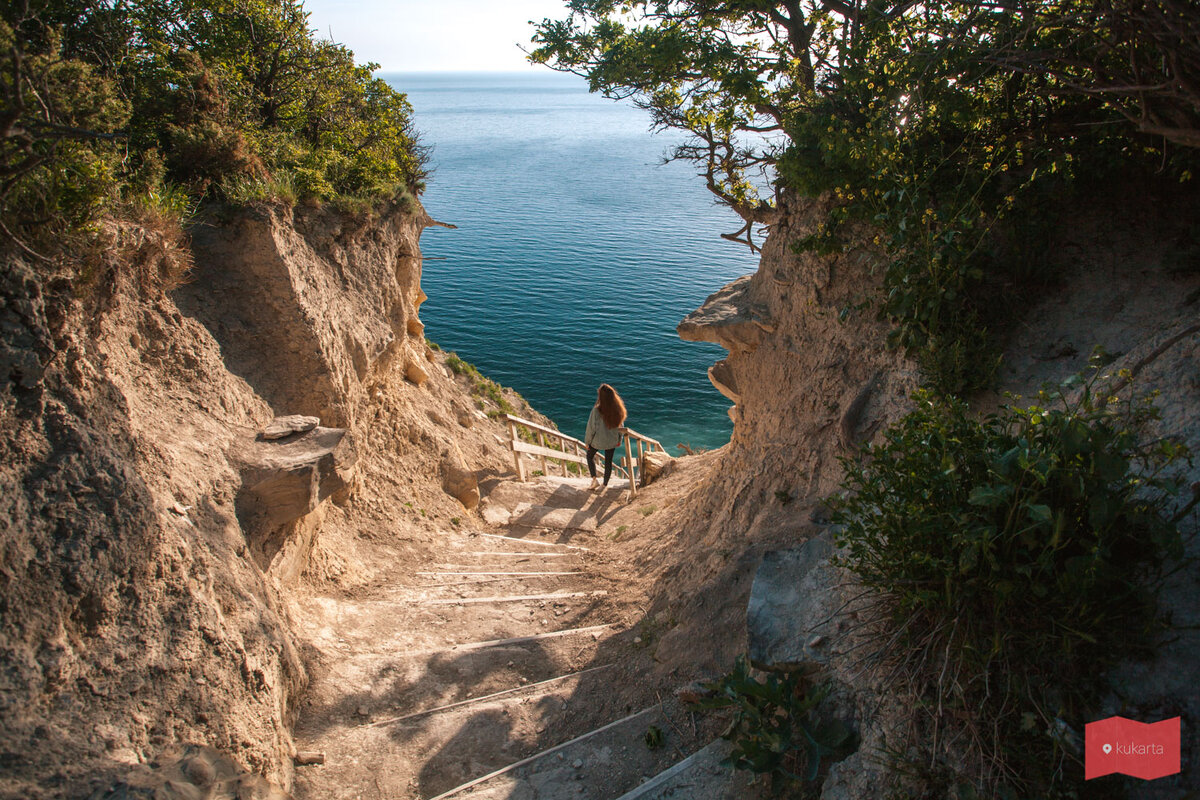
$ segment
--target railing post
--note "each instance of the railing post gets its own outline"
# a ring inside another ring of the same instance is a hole
[[[526,482],[523,462],[520,453],[514,448],[512,448],[515,466],[519,482]],[[510,438],[510,446],[518,440],[516,424],[509,418],[508,423]]]
[[[543,475],[548,477],[549,473],[547,457],[544,455],[540,455],[540,460]],[[539,438],[539,442],[542,447],[547,447],[545,434],[539,431],[538,434]]]
[[[641,477],[644,472],[644,457],[643,442],[639,437],[638,444],[638,455],[637,470],[639,483]]]
[[[632,461],[632,454],[630,442],[630,438],[627,434],[625,437],[626,463],[626,470],[630,483],[630,500],[634,499],[637,490]]]

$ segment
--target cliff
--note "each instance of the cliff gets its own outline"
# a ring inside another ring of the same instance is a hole
[[[859,752],[830,772],[822,798],[875,796],[888,760],[877,757],[887,747],[894,753],[921,724],[911,710],[895,705],[896,688],[862,667],[863,644],[853,576],[825,565],[831,552],[826,498],[840,491],[843,458],[854,458],[861,443],[882,440],[883,431],[912,407],[909,397],[921,381],[916,365],[885,345],[889,326],[876,316],[883,262],[867,243],[821,257],[796,247],[828,213],[820,202],[787,200],[780,222],[771,228],[758,270],[723,287],[678,325],[683,339],[718,342],[730,352],[708,372],[713,385],[732,401],[733,439],[715,458],[712,470],[674,510],[671,524],[689,532],[679,543],[692,552],[662,570],[673,590],[658,593],[655,605],[688,622],[669,635],[682,642],[699,634],[715,600],[721,609],[751,605],[749,624],[724,611],[729,630],[764,664],[804,662],[839,688],[832,703],[863,737]],[[997,388],[971,399],[981,417],[1013,395],[1033,403],[1038,390],[1085,371],[1095,347],[1109,355],[1101,385],[1114,393],[1151,396],[1162,417],[1149,437],[1167,437],[1200,449],[1200,394],[1194,377],[1200,352],[1200,284],[1193,227],[1196,193],[1138,185],[1098,193],[1074,208],[1049,245],[1053,279],[1037,285],[1008,287],[1006,299],[1016,311],[1006,327],[995,332],[1003,343],[1004,359]],[[1108,694],[1095,697],[1096,718],[1119,713],[1150,721],[1182,713],[1185,721],[1200,718],[1194,693],[1188,687],[1200,648],[1194,625],[1200,617],[1200,579],[1192,569],[1177,569],[1162,591],[1162,609],[1171,626],[1152,659],[1128,662],[1108,676]],[[775,548],[781,551],[762,561],[753,601],[746,566],[712,553],[751,555]],[[1180,507],[1197,491],[1200,469],[1182,464]],[[1186,774],[1145,789],[1150,797],[1195,784]],[[1194,512],[1182,521],[1190,559],[1198,555]],[[1135,213],[1108,198],[1129,196],[1140,199]]]
[[[363,218],[327,209],[260,206],[196,222],[186,238],[162,223],[129,219],[107,222],[100,245],[75,256],[69,272],[9,255],[0,282],[0,619],[0,745],[4,766],[0,797],[82,796],[177,742],[206,742],[283,787],[290,785],[293,753],[290,725],[307,676],[292,630],[289,594],[305,576],[352,586],[388,567],[358,560],[355,541],[386,530],[415,551],[431,547],[435,520],[465,513],[472,487],[455,489],[462,501],[442,490],[451,472],[467,483],[510,462],[500,427],[426,344],[418,314],[421,301],[419,235],[432,220],[412,201]]]

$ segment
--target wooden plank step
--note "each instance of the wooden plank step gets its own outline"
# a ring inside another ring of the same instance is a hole
[[[531,689],[562,681],[589,673],[611,668],[616,665],[611,663],[566,674],[545,680],[508,689],[486,695],[400,716],[368,723],[362,727],[375,727],[394,724],[419,718],[425,716],[491,700],[506,696],[523,693]]]
[[[479,551],[466,553],[464,555],[475,556],[523,557],[554,558],[577,558],[581,557],[572,553],[521,552]]]
[[[612,722],[574,738],[468,782],[436,796],[429,800],[443,800],[463,792],[478,785],[529,764],[624,723],[658,710],[661,706],[655,705]]]
[[[697,781],[702,780],[716,784],[728,784],[727,768],[721,767],[716,771],[716,775],[691,776],[687,774],[693,770],[709,772],[714,764],[720,767],[720,761],[728,755],[730,746],[728,742],[718,739],[640,785],[620,796],[617,800],[657,800],[664,797],[684,796],[698,800],[701,794]]]
[[[410,587],[415,589],[451,587],[477,585],[516,580],[528,580],[530,577],[507,578],[487,578],[480,580],[458,581],[446,583],[437,583],[421,584]],[[563,573],[561,574],[574,575],[583,574],[585,573]],[[561,573],[538,573],[542,574],[557,575]]]
[[[587,552],[591,552],[591,550],[585,547],[553,542],[545,542],[529,538],[515,537],[480,532],[478,535],[485,537],[515,542],[533,544],[549,547],[558,547]]]
[[[439,572],[416,572],[415,575],[432,576],[450,575],[457,576],[496,576],[500,575],[517,576],[552,575],[577,575],[585,573],[577,571],[531,571],[527,572],[471,571],[443,571]]]
[[[461,652],[496,647],[519,644],[584,633],[596,633],[602,630],[615,627],[612,623],[543,633],[524,636],[461,644],[450,647],[417,651],[411,651],[406,655],[429,655]]]
[[[600,597],[607,596],[607,590],[557,593],[531,595],[464,598],[457,598],[409,601],[422,605],[447,605],[470,604],[513,602],[543,600],[549,600],[568,599],[586,597]]]

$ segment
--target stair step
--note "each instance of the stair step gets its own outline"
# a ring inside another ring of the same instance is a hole
[[[458,653],[472,650],[507,646],[532,642],[578,634],[591,633],[598,635],[600,631],[616,627],[612,624],[597,625],[549,632],[524,636],[461,644],[445,648],[409,652],[408,656]]]
[[[577,671],[540,681],[441,706],[400,716],[368,723],[365,727],[376,727],[396,724],[413,720],[433,714],[444,712],[519,694],[523,695],[530,690],[584,675],[590,673],[611,668],[615,665],[610,663]]]
[[[729,754],[732,745],[724,740],[718,739],[640,785],[620,796],[617,800],[665,800],[670,797],[679,800],[737,800],[748,797],[749,787],[742,786],[730,767],[720,764]]]
[[[544,750],[437,795],[429,800],[442,800],[461,794],[474,787],[513,772],[521,768],[534,763],[619,726],[654,713],[661,713],[661,706],[656,705],[619,719],[560,744]],[[545,795],[550,797],[555,795]]]
[[[529,538],[506,536],[496,534],[484,533],[480,533],[477,535],[489,538],[521,543],[540,545],[548,547],[560,547],[585,552],[592,552],[585,547],[553,542],[545,542]]]
[[[485,597],[455,598],[443,598],[428,600],[417,600],[411,601],[424,606],[515,602],[555,600],[589,597],[602,597],[607,596],[607,591],[598,590],[596,591],[568,592],[532,595],[509,595]]]

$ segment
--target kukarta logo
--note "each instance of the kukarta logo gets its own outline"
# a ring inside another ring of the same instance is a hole
[[[1156,779],[1180,772],[1181,717],[1175,717],[1155,723],[1143,723],[1115,716],[1085,725],[1085,778],[1090,779],[1114,773],[1119,773],[1148,780]]]

